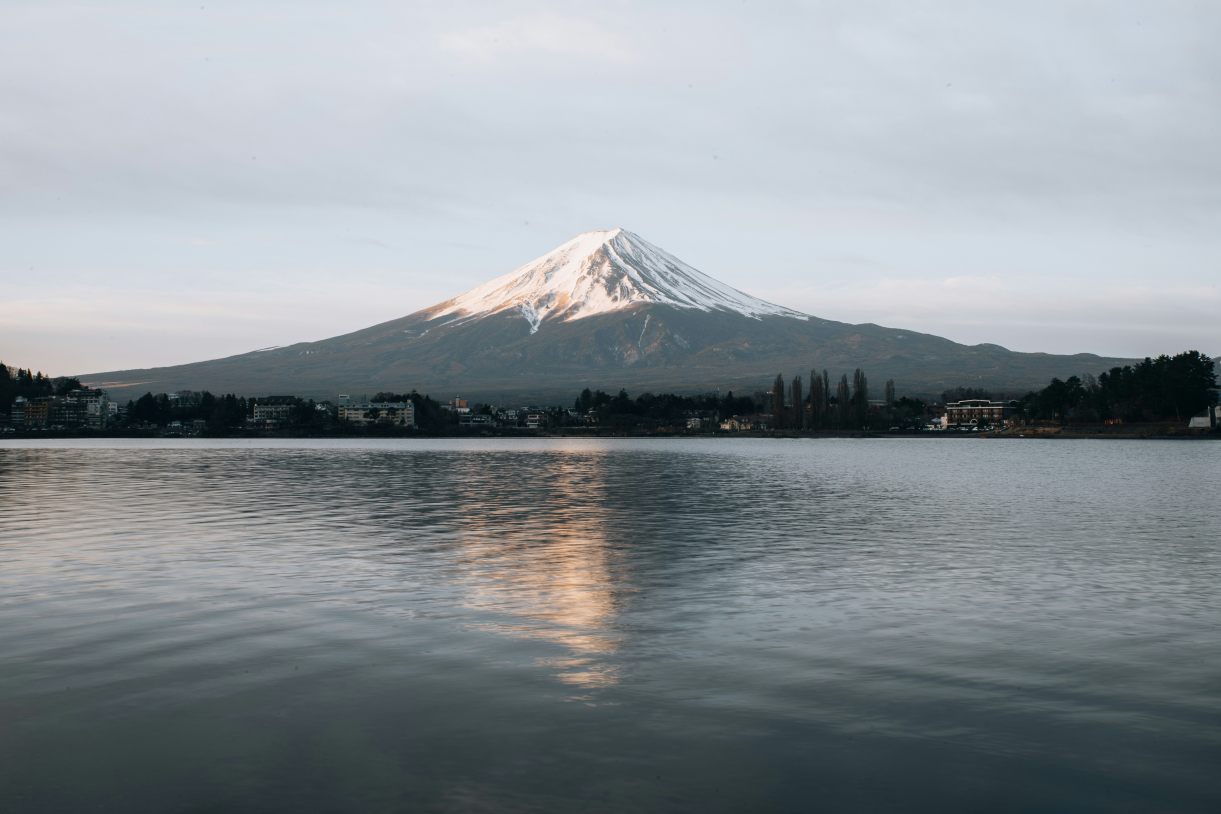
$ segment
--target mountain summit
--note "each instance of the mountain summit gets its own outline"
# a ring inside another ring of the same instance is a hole
[[[1130,361],[1083,354],[1072,356],[1016,353],[995,345],[962,345],[940,337],[870,324],[854,325],[822,319],[758,299],[711,278],[629,231],[618,228],[583,233],[514,271],[446,301],[404,317],[341,336],[174,367],[84,375],[83,380],[124,395],[188,389],[260,395],[290,393],[328,399],[339,393],[417,390],[439,396],[456,393],[501,402],[567,402],[583,387],[633,391],[752,390],[768,387],[778,371],[792,376],[818,367],[836,376],[860,366],[879,382],[894,377],[905,394],[935,394],[955,385],[967,385],[1008,391],[1042,386],[1052,377],[1095,372]]]
[[[809,319],[805,314],[760,300],[713,279],[637,235],[622,228],[585,232],[521,267],[428,310],[435,318],[453,314],[458,318],[445,324],[510,311],[519,311],[534,333],[547,320],[570,321],[652,304],[700,310],[733,312],[753,318],[776,316]]]

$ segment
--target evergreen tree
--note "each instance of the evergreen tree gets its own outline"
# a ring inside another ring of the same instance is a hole
[[[793,428],[799,431],[805,429],[805,415],[802,383],[801,376],[799,375],[793,378],[791,385],[792,410],[792,420],[791,424]]]
[[[575,409],[583,415],[589,411],[593,406],[594,397],[589,388],[584,388],[575,403]]]
[[[850,424],[850,393],[847,375],[843,374],[837,386],[836,395],[836,408],[835,412],[836,418],[836,425],[838,429],[844,429]]]
[[[854,371],[853,382],[852,407],[852,416],[855,427],[864,428],[868,425],[869,412],[867,379],[862,370],[858,368]]]
[[[810,428],[816,430],[826,428],[827,419],[826,402],[827,404],[826,384],[822,375],[812,371],[811,375],[810,410]]]
[[[782,374],[778,374],[774,382],[772,392],[772,401],[773,425],[777,428],[782,428],[785,424],[785,386]]]

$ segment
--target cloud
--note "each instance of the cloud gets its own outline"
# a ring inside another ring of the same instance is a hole
[[[536,15],[503,21],[497,24],[467,28],[442,34],[440,41],[442,49],[465,60],[478,63],[492,63],[540,57],[548,59],[559,57],[579,62],[594,61],[621,65],[635,62],[638,56],[626,41],[610,30],[587,19],[544,13]]]

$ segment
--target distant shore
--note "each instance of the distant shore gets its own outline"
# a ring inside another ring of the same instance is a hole
[[[371,433],[352,433],[284,431],[280,432],[264,430],[220,433],[174,434],[144,430],[110,431],[56,430],[0,432],[0,445],[6,440],[72,439],[339,439],[362,440],[515,438],[519,439],[584,438],[730,439],[734,438],[813,439],[855,438],[1004,439],[1056,439],[1069,440],[1092,439],[1133,440],[1221,440],[1221,431],[1192,429],[1159,423],[1155,425],[1128,425],[1101,427],[1026,427],[995,431],[856,431],[797,432],[785,430],[638,432],[585,428],[558,428],[543,430],[519,428],[501,428],[439,432],[433,431],[408,430]]]

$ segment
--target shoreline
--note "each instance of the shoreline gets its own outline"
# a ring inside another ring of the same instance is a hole
[[[138,440],[222,440],[241,439],[314,440],[493,439],[497,438],[520,439],[586,438],[591,439],[727,439],[740,438],[763,439],[874,439],[897,438],[1019,440],[1206,440],[1221,441],[1221,430],[1176,430],[1162,425],[1156,428],[1134,426],[1128,431],[1092,431],[1069,428],[1028,428],[1023,430],[982,432],[933,431],[929,432],[843,431],[812,432],[774,431],[710,432],[602,432],[576,429],[536,430],[514,429],[443,432],[412,431],[369,434],[361,433],[238,432],[189,435],[150,432],[64,431],[14,432],[0,434],[0,446],[4,441],[133,439]]]

